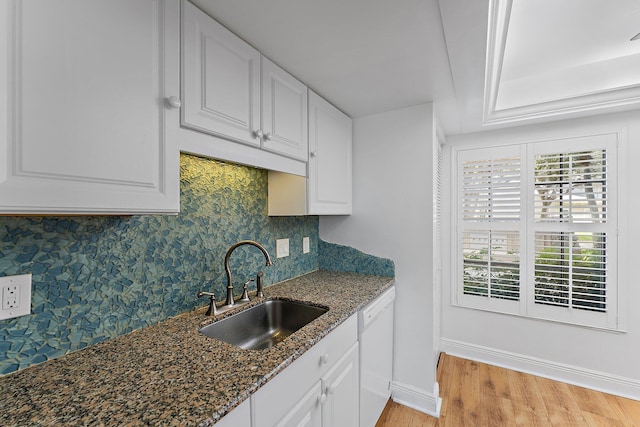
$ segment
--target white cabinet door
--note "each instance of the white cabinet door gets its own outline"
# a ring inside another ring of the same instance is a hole
[[[321,383],[317,382],[292,408],[282,419],[275,424],[275,427],[322,427],[322,415],[321,406],[322,402]]]
[[[357,315],[349,318],[300,357],[252,395],[253,427],[272,427],[276,425],[293,425],[294,420],[299,423],[303,420],[313,423],[307,425],[319,425],[318,417],[321,412],[322,402],[317,403],[318,399],[322,400],[321,378],[327,377],[345,353],[357,343]],[[357,412],[357,394],[354,408]]]
[[[322,379],[323,392],[325,397],[322,410],[324,427],[339,426],[357,426],[359,422],[359,392],[358,343],[355,343],[347,353],[338,361],[333,369]]]
[[[300,175],[306,175],[307,149],[307,114],[300,109],[306,108],[306,87],[289,75],[267,60],[264,89],[267,104],[262,102],[263,85],[261,72],[262,68],[260,53],[188,1],[182,0],[182,110],[180,136],[180,151],[257,167]],[[262,112],[263,107],[269,111],[266,117]],[[269,127],[266,132],[263,125]]]
[[[188,1],[183,0],[183,30],[182,39],[183,61],[183,73],[182,77],[183,95],[182,126],[260,147],[261,140],[256,133],[260,128],[260,53]]]
[[[352,120],[326,101],[313,92],[309,91],[309,145],[308,208],[309,214],[315,215],[332,214],[349,215],[352,211]]]
[[[263,56],[262,61],[262,130],[264,134],[263,147],[268,150],[307,162],[308,150],[308,138],[307,87],[269,60]]]
[[[268,186],[268,212],[269,216],[316,215],[349,215],[352,211],[352,120],[316,94],[308,90],[309,106],[309,145],[308,178],[275,171],[269,171]]]
[[[104,213],[179,212],[179,155],[176,143],[165,131],[169,120],[178,120],[178,112],[165,106],[165,98],[179,94],[179,6],[160,0],[118,0],[102,1],[68,0],[27,1],[5,0],[0,3],[0,17],[5,25],[0,27],[0,207],[0,213]]]

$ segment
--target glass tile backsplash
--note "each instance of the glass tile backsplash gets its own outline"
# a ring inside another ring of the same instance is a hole
[[[226,282],[222,261],[229,246],[242,239],[256,240],[265,246],[274,260],[273,267],[265,267],[263,254],[251,245],[238,248],[230,259],[236,288],[262,268],[266,286],[319,269],[318,246],[318,217],[267,217],[267,171],[182,154],[181,158],[181,214],[174,216],[0,217],[0,276],[33,273],[32,314],[14,319],[0,321],[0,374],[6,374],[163,320],[179,313],[208,304],[205,299],[197,300],[196,295],[199,290],[212,290],[222,296]],[[275,239],[290,238],[290,257],[275,259]],[[303,236],[310,236],[311,253],[302,255]]]

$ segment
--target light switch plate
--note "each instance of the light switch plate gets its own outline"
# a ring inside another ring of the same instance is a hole
[[[308,237],[303,237],[303,254],[306,254],[310,252],[310,238]]]
[[[30,314],[31,310],[31,296],[32,274],[26,274],[20,275],[0,277],[0,297],[1,301],[0,312],[0,320],[13,318]]]
[[[286,239],[277,239],[276,242],[276,257],[279,258],[289,256],[289,240],[288,238]]]

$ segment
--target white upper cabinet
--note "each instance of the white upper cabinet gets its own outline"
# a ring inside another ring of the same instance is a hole
[[[263,56],[262,61],[262,117],[263,147],[268,150],[286,155],[300,160],[307,161],[308,151],[308,134],[307,87]]]
[[[309,114],[310,118],[309,141],[309,165],[308,198],[309,212],[314,215],[331,214],[352,214],[352,120],[347,116],[318,95],[310,91],[309,96]]]
[[[256,50],[188,1],[183,0],[182,50],[183,54],[182,74],[183,104],[181,127],[216,136],[220,139],[197,140],[197,135],[188,135],[182,146],[185,151],[270,169],[289,171],[301,175],[305,174],[308,148],[307,117],[307,87],[263,56]],[[251,147],[229,145],[229,141],[242,143]],[[273,154],[297,161],[278,160]]]
[[[260,147],[261,141],[260,136],[260,53],[189,2],[184,2],[182,46],[183,50],[183,94],[182,126],[226,138]]]
[[[0,213],[32,214],[95,213],[113,214],[179,212],[179,154],[170,122],[178,123],[178,109],[172,109],[166,99],[179,94],[179,4],[160,0],[116,0],[102,1],[68,0],[27,1],[5,0],[0,3],[0,17],[5,24],[0,31]],[[176,106],[180,99],[173,97]]]
[[[352,211],[352,120],[343,113],[309,89],[309,145],[308,178],[270,170],[268,180],[268,213],[272,216],[311,215],[349,215]]]

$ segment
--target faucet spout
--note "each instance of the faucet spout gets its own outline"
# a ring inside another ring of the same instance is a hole
[[[224,266],[226,274],[227,280],[227,296],[226,300],[225,305],[230,306],[236,305],[233,296],[233,289],[231,273],[229,265],[229,260],[231,255],[234,250],[240,246],[245,245],[251,245],[257,247],[262,252],[265,257],[266,261],[266,266],[270,266],[273,265],[270,257],[266,249],[262,245],[257,242],[250,240],[244,240],[236,243],[230,247],[225,256],[224,262]]]

